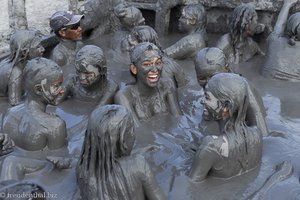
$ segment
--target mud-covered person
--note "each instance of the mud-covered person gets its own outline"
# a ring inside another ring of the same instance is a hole
[[[123,50],[128,52],[128,58],[132,48],[138,44],[144,42],[149,42],[154,44],[161,49],[161,48],[158,36],[156,32],[152,27],[146,25],[142,26],[138,26],[134,27],[128,36],[123,42],[127,44],[122,46]],[[181,87],[186,85],[188,81],[183,70],[179,64],[176,61],[165,54],[163,54],[162,59],[164,66],[162,69],[162,77],[168,78],[172,79],[177,87]]]
[[[169,57],[176,59],[183,59],[190,58],[194,57],[197,51],[207,46],[207,35],[206,31],[207,15],[204,7],[200,4],[191,4],[187,5],[182,9],[182,13],[179,22],[179,30],[187,34],[188,35],[182,38],[174,44],[163,50]]]
[[[90,115],[81,154],[76,168],[77,179],[83,200],[97,199],[114,200],[162,200],[166,199],[158,185],[147,161],[140,155],[130,155],[134,145],[135,141],[134,123],[131,113],[125,107],[118,105],[105,105],[94,110]]]
[[[205,48],[199,51],[198,52],[194,59],[194,62],[197,80],[200,86],[205,87],[210,78],[219,73],[234,73],[230,67],[227,61],[225,54],[218,48],[213,47],[209,48]],[[249,82],[249,105],[246,116],[246,121],[248,125],[255,125],[259,127],[265,137],[268,135],[268,131],[267,126],[265,121],[266,113],[262,98],[254,86]]]
[[[252,35],[261,33],[264,31],[265,25],[257,23],[258,18],[257,13],[253,4],[248,2],[247,4],[243,4],[235,8],[233,12],[231,17],[229,26],[230,32],[224,35],[217,41],[216,46],[222,50],[225,54],[228,59],[228,62],[237,64],[238,63],[247,61],[257,54],[260,55],[264,55],[258,44],[252,39]]]
[[[65,74],[73,73],[75,71],[73,66],[75,58],[77,51],[84,45],[81,41],[82,35],[82,30],[80,26],[80,22],[84,15],[75,15],[68,11],[57,11],[51,16],[50,21],[50,26],[53,32],[55,33],[59,40],[59,44],[54,48],[50,55],[50,59],[56,62],[60,66],[61,66]]]
[[[58,152],[53,150],[61,150],[62,156],[66,155],[67,134],[65,121],[57,116],[46,113],[46,107],[48,104],[53,105],[57,105],[59,96],[63,94],[63,89],[61,85],[63,81],[63,74],[61,68],[54,62],[45,58],[35,58],[28,62],[24,70],[24,76],[25,90],[27,94],[24,103],[9,109],[4,117],[2,126],[3,130],[14,142],[16,146],[28,151],[27,157],[21,157],[10,155],[3,160],[1,172],[1,180],[15,179],[18,180],[22,179],[27,173],[31,173],[40,169],[44,168],[49,161],[54,164],[55,167],[62,168],[69,167],[70,161],[56,156]],[[38,159],[34,155],[39,152],[44,154],[43,160]],[[47,157],[48,161],[45,160]]]
[[[41,43],[42,39],[42,35],[38,32],[29,30],[17,30],[11,35],[10,40],[10,53],[9,57],[0,62],[0,97],[8,97],[9,104],[13,106],[21,103],[23,99],[22,98],[24,91],[24,89],[22,85],[23,81],[23,70],[28,60],[32,59],[36,57],[41,57],[45,50]]]
[[[117,93],[114,99],[117,104],[123,105],[132,113],[135,124],[139,125],[141,120],[145,120],[150,118],[154,115],[160,113],[170,113],[175,116],[181,115],[181,111],[178,103],[176,89],[173,82],[169,79],[161,79],[162,68],[164,65],[162,59],[163,53],[158,47],[151,43],[146,42],[137,44],[132,50],[130,55],[132,64],[130,66],[130,71],[136,77],[136,82],[120,89]]]
[[[277,21],[275,25],[274,30],[269,36],[267,40],[268,42],[268,48],[266,56],[266,61],[263,68],[263,76],[275,78],[280,80],[293,81],[300,82],[300,56],[299,52],[300,46],[300,12],[296,12],[288,18],[289,13],[290,9],[300,0],[285,0],[278,17]]]
[[[204,137],[195,156],[189,175],[194,182],[203,181],[208,175],[220,178],[229,178],[246,172],[258,166],[261,160],[262,152],[262,131],[257,125],[247,125],[245,120],[249,106],[250,99],[249,95],[250,87],[246,79],[236,74],[230,73],[220,73],[213,76],[208,82],[205,88],[205,96],[201,102],[204,107],[202,117],[206,120],[210,120],[218,122],[219,126],[219,132]]]
[[[114,96],[118,89],[118,85],[112,80],[109,80],[107,76],[107,70],[106,59],[103,52],[101,48],[94,45],[86,45],[77,52],[75,60],[76,75],[71,75],[66,82],[66,84],[64,87],[65,92],[60,98],[62,100],[68,97],[71,97],[78,100],[88,102],[95,102],[99,106],[107,104],[112,104]]]

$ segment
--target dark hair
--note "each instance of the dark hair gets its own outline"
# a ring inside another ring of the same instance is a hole
[[[298,13],[295,13],[288,18],[287,27],[286,29],[288,37],[290,38],[288,42],[291,46],[294,46],[295,44],[295,37],[298,33],[297,34],[297,30],[300,25],[300,12],[296,12]]]
[[[257,15],[254,5],[251,3],[246,3],[248,4],[243,4],[235,8],[232,14],[230,22],[230,34],[233,46],[235,46],[238,41],[243,34],[245,30],[246,27],[253,18],[254,16],[258,16]]]
[[[77,174],[77,179],[79,183],[83,199],[96,198],[104,200],[112,199],[117,200],[131,200],[130,196],[128,193],[128,185],[121,166],[117,159],[129,153],[124,145],[124,135],[133,133],[134,125],[132,115],[123,106],[117,105],[107,105],[105,106],[99,107],[92,112],[90,116],[81,154],[76,170]],[[132,129],[128,132],[128,127]]]
[[[141,26],[136,26],[132,29],[131,34],[130,32],[131,37],[135,38],[138,42],[139,43],[145,42],[149,42],[154,44],[161,49],[161,45],[160,45],[157,33],[152,27],[145,25]]]

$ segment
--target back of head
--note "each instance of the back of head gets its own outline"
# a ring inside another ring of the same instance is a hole
[[[31,30],[17,30],[11,35],[10,40],[10,50],[11,54],[10,59],[11,61],[15,60],[15,62],[20,59],[26,59],[29,53],[29,49],[30,49],[32,45],[35,45],[41,42],[42,38],[42,34],[39,32]]]
[[[76,173],[82,197],[89,199],[121,199],[130,200],[130,198],[127,189],[127,181],[121,165],[118,161],[118,158],[122,156],[129,155],[131,151],[135,137],[133,129],[134,127],[133,119],[131,115],[123,106],[117,105],[107,105],[98,107],[90,114],[81,156],[77,165]]]
[[[102,50],[100,47],[93,45],[86,45],[80,49],[77,53],[75,59],[76,64],[75,66],[77,69],[79,63],[83,63],[86,65],[92,65],[97,67],[100,69],[102,69],[106,64],[106,59]]]
[[[227,65],[227,61],[225,55],[221,49],[213,47],[209,48],[205,48],[198,51],[196,55],[194,60],[195,68],[197,75],[198,76],[200,76],[204,78],[209,78],[215,74],[225,72],[223,73],[228,72]]]
[[[41,83],[42,81],[47,80],[53,80],[57,79],[62,75],[62,71],[61,68],[53,61],[45,58],[40,57],[42,58],[36,58],[29,61],[26,65],[23,72],[24,74],[24,78],[25,88],[27,92],[32,92],[34,88],[34,86]]]
[[[160,48],[160,45],[157,33],[152,27],[145,25],[141,26],[137,26],[133,28],[130,34],[132,38],[136,40],[139,43],[145,42],[149,42],[154,44],[158,47]]]

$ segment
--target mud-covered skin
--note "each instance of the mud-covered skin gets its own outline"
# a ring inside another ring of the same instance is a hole
[[[77,100],[97,103],[99,106],[113,103],[113,98],[115,94],[118,89],[118,85],[112,80],[107,80],[107,72],[106,59],[103,52],[101,48],[93,45],[86,45],[78,51],[75,60],[76,75],[71,75],[66,82],[64,88],[65,92],[61,98],[62,100],[70,96]]]
[[[86,200],[91,199],[100,199],[147,200],[161,200],[166,199],[160,188],[158,187],[151,170],[146,160],[141,156],[130,156],[135,140],[134,124],[132,116],[123,106],[117,105],[108,105],[96,108],[90,115],[83,146],[80,158],[76,169],[77,177],[82,198]],[[100,161],[101,165],[97,166]]]
[[[41,46],[42,36],[39,32],[28,30],[18,30],[11,35],[10,42],[10,51],[11,53],[8,58],[1,61],[0,66],[0,97],[8,97],[9,104],[13,105],[12,106],[20,104],[23,100],[22,97],[24,89],[22,85],[23,77],[23,70],[28,60],[33,59],[31,58],[39,57],[43,55],[45,49]]]
[[[16,146],[28,151],[41,151],[45,149],[54,150],[60,149],[66,147],[67,141],[66,122],[57,116],[46,113],[46,107],[49,103],[56,105],[58,97],[63,93],[62,87],[60,86],[62,82],[62,71],[58,65],[52,61],[44,58],[37,58],[28,62],[24,70],[25,89],[27,93],[26,99],[24,103],[9,109],[4,117],[2,127],[3,131],[8,133],[10,138],[15,142]],[[28,158],[23,158],[11,155],[4,159],[1,172],[1,180],[16,179],[18,180],[24,178],[25,175],[43,168],[47,165],[45,160],[41,160]]]
[[[299,1],[295,0],[288,0],[284,2],[284,3],[278,17],[277,21],[275,25],[274,30],[268,37],[268,47],[266,56],[266,60],[262,70],[262,74],[267,77],[269,77],[281,80],[300,82],[300,57],[298,51],[300,45],[299,41],[300,35],[299,22],[300,24],[300,13],[298,12],[292,15],[288,19],[289,12],[292,7]],[[286,29],[287,35],[284,34]]]
[[[173,83],[170,79],[160,80],[162,68],[163,68],[162,57],[162,52],[154,44],[145,42],[137,45],[134,48],[131,52],[131,63],[132,61],[131,70],[132,74],[136,76],[136,82],[132,85],[128,85],[121,89],[116,95],[114,99],[116,103],[124,106],[132,113],[135,123],[139,125],[139,120],[143,120],[148,119],[155,114],[168,112],[176,116],[180,115],[181,113],[178,103],[176,91]]]
[[[179,20],[179,28],[182,32],[186,32],[188,35],[184,37],[174,44],[163,50],[170,57],[176,59],[183,59],[190,58],[196,55],[197,51],[207,46],[206,25],[206,12],[203,6],[199,3],[200,4],[193,4],[185,6],[182,11],[182,14]]]
[[[257,54],[264,55],[258,44],[252,39],[252,35],[263,32],[265,27],[264,25],[257,22],[258,17],[253,4],[249,3],[247,4],[243,4],[235,8],[232,14],[229,28],[230,32],[224,35],[217,41],[216,46],[217,47],[224,51],[229,63],[238,63],[242,62],[247,61]]]
[[[217,133],[216,135],[205,136],[202,141],[194,159],[189,175],[192,180],[197,182],[205,179],[208,173],[212,176],[223,178],[229,178],[238,175],[256,167],[260,162],[262,154],[262,133],[257,126],[247,126],[245,122],[246,114],[249,104],[249,92],[250,88],[246,80],[242,77],[238,75],[229,73],[219,73],[210,79],[205,89],[206,94],[203,102],[204,108],[203,113],[203,117],[208,120],[213,120],[218,121],[221,134]]]

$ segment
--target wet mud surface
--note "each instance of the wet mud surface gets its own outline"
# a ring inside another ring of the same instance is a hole
[[[185,174],[189,169],[196,150],[201,143],[201,138],[208,132],[213,133],[216,129],[214,124],[202,123],[202,106],[199,101],[204,93],[197,83],[192,60],[179,61],[190,81],[187,86],[179,89],[178,94],[183,116],[177,118],[170,115],[161,115],[153,117],[150,121],[142,122],[142,126],[136,129],[137,137],[132,154],[143,154],[149,162],[159,184],[170,200],[208,199],[212,200],[227,199],[300,199],[300,186],[299,182],[300,164],[300,105],[298,107],[300,92],[298,83],[285,82],[267,79],[261,76],[259,72],[262,67],[264,57],[257,56],[249,62],[239,64],[239,72],[254,84],[262,96],[267,112],[266,122],[271,134],[263,140],[263,155],[261,165],[255,169],[242,175],[227,180],[210,177],[201,183],[192,183]],[[66,121],[68,132],[68,145],[69,157],[75,158],[72,163],[72,168],[65,170],[52,170],[53,166],[49,162],[47,167],[37,173],[29,174],[25,178],[41,185],[49,192],[55,194],[58,199],[77,199],[78,194],[75,171],[76,161],[80,154],[88,115],[96,105],[89,103],[85,103],[73,100],[68,100],[55,107],[48,107],[48,112],[56,114]],[[96,43],[107,53],[109,76],[121,85],[133,80],[130,76],[129,69],[126,65],[112,60],[109,51],[109,36]],[[178,34],[164,39],[163,47],[167,46],[178,38]],[[1,115],[5,112],[7,106],[6,99],[0,99]],[[31,157],[38,158],[49,150],[42,152],[29,152]],[[17,149],[11,154],[27,156],[27,152]],[[57,154],[65,154],[66,149],[52,153]],[[89,40],[89,44],[95,42]]]

